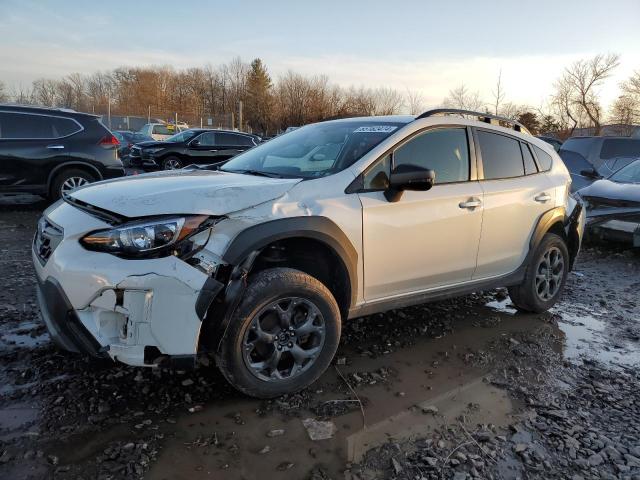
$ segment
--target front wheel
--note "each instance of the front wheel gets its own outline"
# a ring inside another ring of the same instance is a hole
[[[262,398],[271,398],[303,389],[313,383],[328,367],[338,347],[341,327],[339,308],[330,291],[314,277],[297,270],[286,268],[274,268],[260,272],[251,279],[243,297],[232,317],[230,325],[222,340],[221,349],[216,358],[218,366],[225,377],[235,388],[251,396]]]
[[[173,156],[169,156],[171,157],[168,157],[162,161],[162,168],[165,170],[174,170],[183,168],[183,164],[181,160],[178,158]]]
[[[66,169],[56,175],[56,176],[52,182],[49,197],[54,201],[70,193],[77,188],[87,185],[95,181],[95,177],[87,172],[83,170],[75,168]]]
[[[546,311],[558,301],[564,288],[569,269],[569,256],[566,244],[562,237],[552,233],[547,233],[536,249],[530,260],[524,280],[521,284],[508,289],[513,304],[521,310],[539,313]]]

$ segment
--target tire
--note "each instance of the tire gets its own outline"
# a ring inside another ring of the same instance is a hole
[[[334,298],[328,289],[314,277],[297,270],[286,268],[275,268],[262,271],[252,277],[224,335],[216,359],[218,367],[230,384],[243,393],[258,398],[271,398],[303,389],[317,380],[330,364],[338,347],[341,328],[340,311]],[[291,329],[287,329],[286,317],[290,318]]]
[[[73,168],[66,169],[56,175],[51,184],[50,193],[49,198],[54,201],[57,200],[70,191],[75,184],[75,188],[96,181],[96,177],[84,170]]]
[[[520,310],[537,313],[541,313],[551,308],[559,299],[564,288],[569,269],[569,256],[567,247],[563,238],[553,233],[546,233],[529,261],[523,282],[519,285],[508,288],[512,303]]]
[[[181,159],[177,157],[173,156],[169,156],[162,160],[161,166],[162,165],[162,170],[173,170],[183,168],[184,165]]]

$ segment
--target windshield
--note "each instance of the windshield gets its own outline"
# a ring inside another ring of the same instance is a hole
[[[184,142],[188,141],[195,136],[199,132],[192,130],[186,130],[167,138],[165,141],[168,142]]]
[[[312,124],[282,135],[233,158],[220,169],[229,172],[261,174],[273,176],[304,178],[318,178],[342,171],[358,160],[404,124],[397,122],[354,121],[334,121]]]
[[[612,175],[611,174],[610,180],[617,182],[624,183],[640,183],[640,160],[637,160],[619,170]]]

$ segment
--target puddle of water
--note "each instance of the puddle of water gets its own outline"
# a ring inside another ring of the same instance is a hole
[[[364,403],[364,422],[360,409],[356,408],[343,415],[327,418],[336,424],[336,433],[332,439],[311,442],[302,423],[303,419],[315,416],[311,411],[298,411],[295,416],[286,416],[277,412],[263,414],[261,401],[240,397],[206,406],[203,411],[177,419],[177,424],[161,428],[165,433],[166,442],[157,461],[146,476],[150,479],[191,479],[196,471],[198,476],[220,479],[255,478],[307,478],[314,465],[321,465],[330,478],[342,478],[346,463],[358,460],[365,451],[379,445],[392,437],[399,440],[410,437],[420,437],[463,414],[468,417],[470,424],[491,422],[497,425],[507,425],[513,406],[504,392],[479,380],[487,372],[464,363],[465,354],[483,349],[489,342],[499,337],[537,328],[540,324],[527,315],[511,315],[495,325],[484,328],[472,326],[479,316],[486,316],[487,311],[481,307],[475,314],[455,323],[455,332],[438,339],[418,339],[415,345],[375,358],[361,356],[347,347],[337,354],[348,358],[347,365],[338,367],[344,376],[386,368],[395,373],[390,382],[371,385],[352,385]],[[336,392],[335,386],[343,383],[331,367],[314,386],[315,401],[345,400],[351,397]],[[284,435],[270,438],[265,434],[273,429],[284,429]],[[438,407],[438,414],[423,413],[421,405]],[[270,452],[260,454],[266,446]],[[289,467],[283,473],[277,470]]]
[[[570,360],[578,360],[584,358],[595,359],[611,366],[619,365],[632,366],[640,364],[640,347],[637,343],[613,341],[611,337],[610,326],[607,321],[610,312],[605,311],[587,312],[581,311],[571,312],[558,309],[553,313],[558,313],[562,318],[558,323],[561,330],[565,335],[565,345],[564,356]]]

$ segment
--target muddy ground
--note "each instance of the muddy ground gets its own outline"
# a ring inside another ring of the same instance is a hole
[[[343,328],[343,339],[335,363],[317,383],[305,391],[270,401],[257,401],[234,392],[212,366],[186,371],[137,369],[63,353],[55,350],[37,313],[29,246],[43,204],[0,200],[0,478],[147,479],[357,479],[574,478],[640,478],[640,296],[640,254],[636,251],[599,246],[585,248],[569,281],[561,304],[545,315],[516,314],[505,291],[488,292],[350,321]],[[310,434],[327,434],[328,440],[310,440]]]

